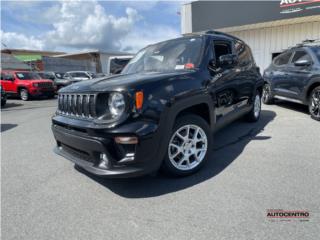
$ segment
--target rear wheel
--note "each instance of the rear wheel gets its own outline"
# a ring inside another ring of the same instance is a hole
[[[256,122],[260,118],[261,108],[261,99],[260,94],[257,90],[255,97],[254,98],[252,110],[246,115],[246,119],[250,122]]]
[[[312,118],[316,120],[320,121],[320,86],[313,89],[313,90],[310,95],[309,102],[309,111]]]
[[[163,168],[165,172],[173,176],[184,176],[189,175],[199,170],[203,165],[207,159],[211,148],[212,140],[212,134],[210,128],[208,124],[205,120],[200,117],[196,115],[185,115],[177,120],[174,127],[168,144],[167,153],[163,163]]]
[[[27,89],[20,89],[20,96],[21,100],[26,101],[30,100],[29,99],[29,94]]]
[[[266,83],[263,87],[262,96],[262,100],[264,104],[272,104],[274,101],[272,94],[271,88],[270,84]]]

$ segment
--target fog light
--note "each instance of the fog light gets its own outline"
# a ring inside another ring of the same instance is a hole
[[[138,138],[136,137],[115,137],[115,142],[119,144],[137,144],[138,142]]]

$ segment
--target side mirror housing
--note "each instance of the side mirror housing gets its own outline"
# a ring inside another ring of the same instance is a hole
[[[235,66],[238,62],[238,56],[235,54],[228,54],[224,55],[221,55],[219,58],[219,65],[222,67],[231,67]]]
[[[298,60],[294,62],[294,65],[297,66],[301,67],[306,66],[310,66],[312,64],[311,61],[310,61],[306,59],[301,59],[303,60]]]

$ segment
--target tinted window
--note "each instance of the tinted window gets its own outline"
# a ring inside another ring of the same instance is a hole
[[[8,73],[1,73],[1,80],[13,80],[14,78],[14,76],[12,74]]]
[[[16,75],[18,79],[23,80],[34,80],[41,79],[41,78],[37,73],[33,72],[16,72]]]
[[[242,43],[238,41],[235,44],[235,48],[236,52],[238,55],[239,65],[241,66],[245,66],[251,63],[252,61],[252,57],[251,52],[249,48],[249,47]]]
[[[69,73],[72,77],[76,77],[87,78],[89,79],[89,77],[86,73],[82,72],[72,72],[74,73]]]
[[[289,61],[292,54],[292,52],[287,52],[283,53],[276,58],[275,57],[274,64],[279,66],[283,65],[288,64]]]
[[[309,54],[306,52],[302,50],[297,51],[295,52],[293,57],[291,61],[293,63],[299,60],[306,60],[310,61],[312,60]]]
[[[320,61],[320,47],[313,47],[312,50],[315,54],[319,61]]]

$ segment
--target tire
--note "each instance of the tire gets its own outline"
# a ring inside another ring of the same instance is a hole
[[[2,99],[1,104],[2,107],[6,105],[6,100],[3,100]]]
[[[246,116],[246,120],[250,122],[255,122],[259,120],[261,112],[261,94],[257,91],[254,98],[253,102],[253,106],[251,110]]]
[[[265,85],[264,83],[262,94],[262,102],[267,105],[273,104],[274,103],[274,99],[272,93],[271,87],[270,84],[266,83]]]
[[[314,88],[311,93],[309,99],[309,112],[312,118],[318,121],[320,121],[320,86],[319,86],[315,88]]]
[[[207,160],[209,155],[211,151],[212,141],[212,134],[209,126],[207,122],[202,118],[196,115],[188,114],[177,119],[174,126],[168,143],[167,152],[164,160],[162,166],[163,171],[171,176],[181,177],[189,175],[194,173],[200,169]],[[197,136],[196,134],[197,141],[195,141],[195,134],[197,130]]]
[[[21,88],[23,89],[20,89],[19,93],[21,100],[26,101],[28,101],[30,98],[29,94],[27,89]]]

